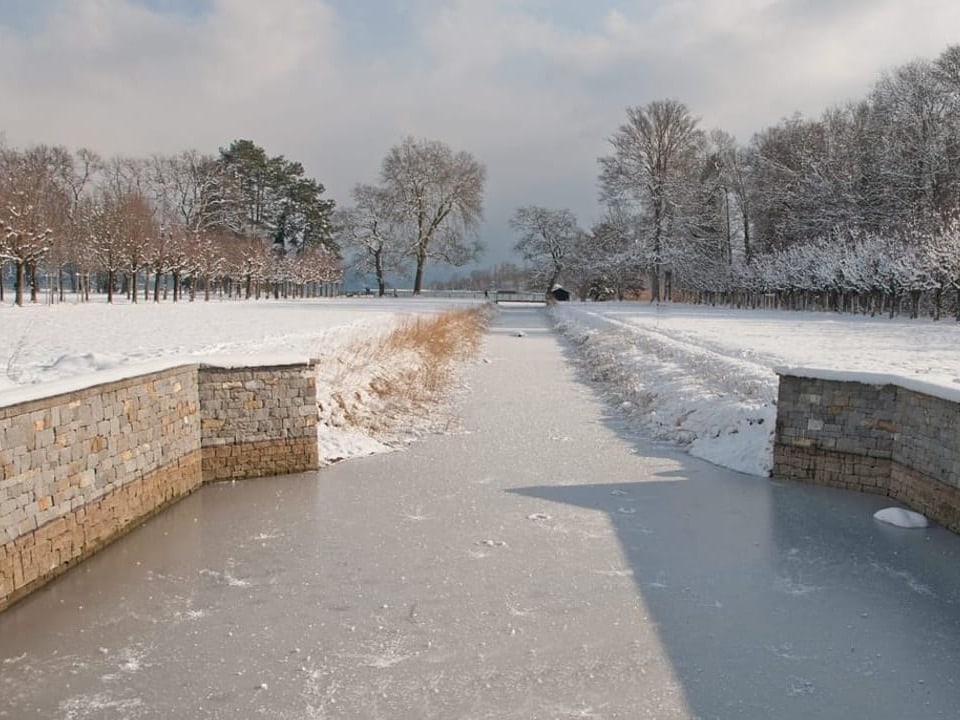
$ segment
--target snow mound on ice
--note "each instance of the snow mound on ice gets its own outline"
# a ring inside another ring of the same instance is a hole
[[[926,517],[919,513],[896,507],[889,507],[877,511],[873,516],[875,520],[903,528],[924,528],[928,526],[928,521]]]

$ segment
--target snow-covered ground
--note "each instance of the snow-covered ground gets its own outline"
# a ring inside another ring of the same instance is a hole
[[[802,367],[842,371],[855,378],[858,373],[880,373],[954,389],[960,388],[960,326],[952,321],[900,320],[836,314],[737,310],[687,305],[638,303],[572,303],[555,306],[551,311],[559,329],[574,342],[577,359],[591,378],[602,381],[613,402],[644,432],[656,438],[685,445],[691,454],[742,472],[767,475],[772,465],[772,446],[778,382],[775,367]]]
[[[768,474],[772,463],[772,435],[776,418],[777,366],[810,367],[855,373],[886,373],[960,390],[960,325],[953,322],[914,321],[832,314],[735,310],[699,306],[639,303],[572,303],[552,307],[553,320],[576,348],[576,357],[591,378],[602,381],[612,400],[648,436],[686,446],[692,454],[724,466],[752,474]],[[66,303],[54,306],[0,307],[0,406],[198,359],[219,364],[290,362],[321,359],[317,396],[322,408],[335,408],[334,394],[364,387],[375,372],[384,375],[404,369],[384,365],[410,363],[411,357],[358,356],[357,348],[386,332],[402,317],[470,305],[477,301],[421,298],[341,298],[320,300],[143,304]],[[321,443],[327,461],[385,449],[382,444],[333,415],[325,420],[336,430]],[[351,409],[370,422],[380,410],[374,405]],[[407,431],[415,435],[424,429],[413,416],[404,419]]]
[[[409,316],[475,305],[476,301],[449,299],[338,298],[294,301],[145,303],[108,305],[101,301],[84,304],[70,303],[0,308],[0,406],[55,394],[189,362],[207,362],[220,365],[289,363],[318,359],[317,395],[326,425],[320,428],[322,462],[387,450],[381,441],[351,427],[338,410],[344,403],[335,396],[363,397],[367,401],[350,407],[352,421],[370,428],[381,409],[367,391],[372,376],[388,377],[408,369],[418,358],[412,355],[361,357],[362,349]],[[408,421],[404,430],[408,435],[423,431],[432,418],[426,417],[419,423]]]

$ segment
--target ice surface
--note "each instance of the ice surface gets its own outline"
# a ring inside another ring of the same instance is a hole
[[[493,362],[470,368],[471,395],[461,408],[466,433],[431,437],[407,450],[340,463],[310,474],[204,487],[0,616],[0,708],[12,718],[398,718],[635,718],[898,718],[955,716],[960,699],[955,669],[960,663],[960,538],[938,527],[898,532],[871,519],[883,498],[733,473],[639,436],[567,363],[568,347],[549,332],[541,310],[517,311],[494,326],[484,351]],[[505,328],[526,318],[527,339],[518,343]]]

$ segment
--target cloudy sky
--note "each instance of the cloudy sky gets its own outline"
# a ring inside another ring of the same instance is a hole
[[[406,135],[437,139],[474,154],[488,168],[484,264],[509,259],[513,240],[506,221],[518,206],[530,204],[572,209],[586,228],[600,217],[596,197],[597,158],[607,152],[607,139],[625,119],[625,108],[668,97],[686,102],[705,128],[722,127],[746,143],[753,133],[795,112],[816,116],[829,105],[864,96],[883,71],[916,58],[932,59],[960,39],[960,4],[954,0],[0,0],[0,130],[16,148],[41,143],[92,148],[104,154],[144,155],[195,148],[212,154],[235,138],[250,138],[269,152],[300,161],[344,205],[355,182],[375,182],[383,155]]]

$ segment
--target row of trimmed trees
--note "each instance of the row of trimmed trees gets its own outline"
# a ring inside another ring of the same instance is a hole
[[[36,300],[44,278],[52,298],[62,298],[68,286],[84,298],[101,288],[111,301],[118,288],[136,302],[140,287],[145,298],[178,300],[183,292],[227,293],[250,297],[311,294],[343,280],[343,252],[357,273],[376,277],[382,295],[387,272],[405,273],[413,269],[415,294],[420,292],[428,261],[462,265],[476,258],[481,249],[477,233],[481,219],[486,168],[468,153],[453,151],[442,142],[408,138],[390,150],[383,161],[379,186],[357,185],[353,192],[354,205],[335,212],[334,202],[324,197],[324,185],[306,176],[301,163],[271,155],[249,140],[236,140],[214,157],[190,150],[176,155],[104,160],[88,149],[72,153],[61,147],[38,146],[21,151],[0,146],[0,280],[5,267],[13,270],[16,305]]]
[[[642,292],[655,301],[674,298],[797,307],[939,314],[947,302],[960,317],[960,251],[956,219],[960,216],[960,46],[952,46],[933,61],[916,60],[883,75],[866,98],[826,110],[818,120],[795,115],[755,134],[745,147],[723,131],[705,132],[689,109],[677,100],[663,100],[628,109],[626,121],[610,136],[610,153],[600,159],[599,188],[608,213],[588,232],[581,230],[569,211],[522,207],[514,216],[517,245],[539,283],[547,284],[560,278],[583,296],[610,297]]]
[[[38,146],[23,150],[0,147],[0,264],[13,267],[16,305],[22,305],[27,294],[36,302],[41,278],[47,278],[51,297],[62,299],[68,285],[87,300],[92,290],[103,289],[111,302],[118,287],[136,302],[140,286],[156,301],[171,295],[177,301],[185,285],[191,293],[241,288],[248,296],[257,295],[268,285],[273,293],[299,292],[322,283],[337,282],[341,276],[338,249],[332,239],[333,201],[323,198],[324,186],[305,175],[302,165],[279,156],[272,157],[249,140],[237,140],[214,157],[190,150],[175,155],[105,160],[87,149],[72,153],[61,147]]]

